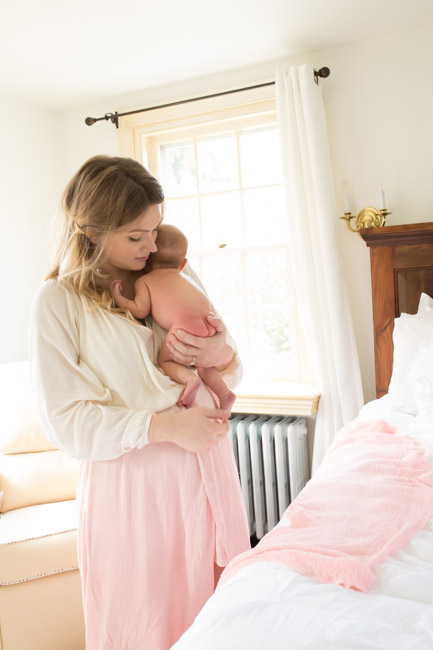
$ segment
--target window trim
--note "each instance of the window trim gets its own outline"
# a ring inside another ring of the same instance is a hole
[[[237,116],[241,117],[248,113],[255,114],[261,114],[276,113],[275,86],[271,86],[242,92],[240,97],[235,94],[200,100],[192,103],[157,109],[147,112],[145,117],[140,113],[120,117],[117,132],[117,142],[119,155],[131,157],[142,161],[142,136],[147,133],[162,133],[179,129],[212,121],[220,122],[224,118],[223,111],[227,109],[227,120],[231,120]]]
[[[249,393],[241,394],[237,394],[236,400],[232,409],[232,413],[244,413],[272,415],[312,416],[317,412],[320,398],[320,393],[314,385],[297,384],[292,382],[286,388],[287,394],[283,395],[279,394]]]
[[[127,156],[143,161],[143,138],[148,134],[168,137],[178,131],[182,131],[182,137],[186,136],[186,129],[215,122],[221,123],[234,121],[236,117],[257,116],[263,115],[265,121],[271,116],[276,120],[276,99],[274,85],[242,92],[239,97],[235,94],[200,100],[190,103],[157,109],[144,113],[137,113],[119,118],[119,128],[117,132],[118,153],[122,156]],[[305,344],[297,315],[297,342],[301,381],[279,382],[278,390],[273,395],[270,391],[263,392],[244,390],[238,394],[233,411],[240,412],[291,415],[313,415],[317,411],[320,393],[305,365],[306,353]],[[157,154],[156,149],[150,146],[149,167],[157,168],[157,162],[154,158]]]

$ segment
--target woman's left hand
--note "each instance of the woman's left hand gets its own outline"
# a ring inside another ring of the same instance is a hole
[[[173,333],[171,340],[167,340],[167,345],[170,351],[172,360],[185,366],[212,367],[222,370],[229,364],[233,357],[233,350],[226,342],[226,328],[222,320],[211,313],[208,317],[209,324],[213,326],[216,331],[214,335],[207,337],[198,337],[180,329]]]

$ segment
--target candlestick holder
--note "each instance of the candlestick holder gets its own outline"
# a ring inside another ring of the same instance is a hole
[[[352,215],[351,212],[345,212],[343,216],[339,218],[345,221],[350,231],[355,232],[361,237],[360,230],[364,228],[381,227],[385,225],[387,215],[391,214],[393,213],[387,211],[386,208],[379,210],[373,207],[366,207],[357,215]],[[352,226],[351,221],[352,219],[356,219],[354,227]]]

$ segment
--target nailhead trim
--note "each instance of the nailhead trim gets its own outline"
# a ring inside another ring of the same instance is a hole
[[[52,533],[48,533],[43,535],[38,535],[36,536],[23,539],[9,541],[7,542],[0,542],[0,547],[3,546],[21,543],[22,542],[30,541],[38,539],[40,539],[52,536],[69,532],[72,532],[77,530],[77,528],[71,528],[73,529],[68,529],[60,531],[56,531]]]
[[[78,570],[79,566],[70,567],[40,574],[26,578],[18,580],[7,582],[0,582],[0,586],[6,586],[18,584],[45,577],[56,574]]]

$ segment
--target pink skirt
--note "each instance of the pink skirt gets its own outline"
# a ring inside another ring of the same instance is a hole
[[[227,437],[202,454],[191,453],[171,443],[151,444],[110,461],[81,461],[77,494],[79,513],[78,550],[86,628],[86,650],[168,650],[192,623],[195,617],[214,590],[214,563],[224,566],[236,555],[250,548],[245,509],[230,441]]]

